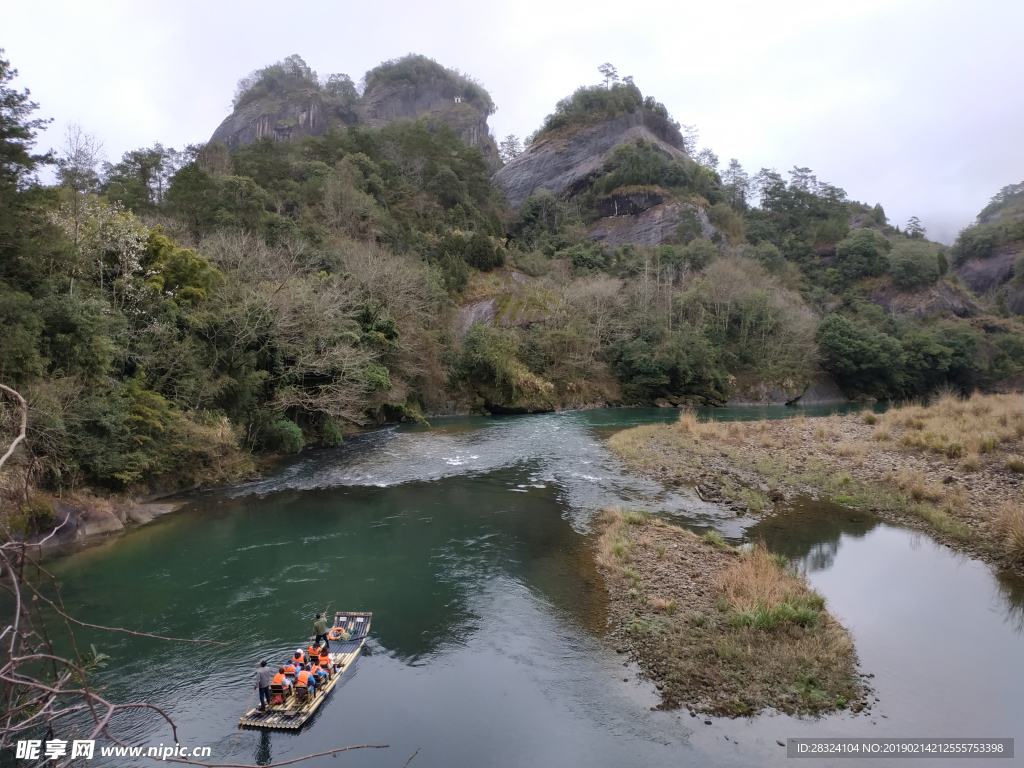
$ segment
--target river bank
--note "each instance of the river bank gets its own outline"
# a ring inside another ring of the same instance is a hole
[[[121,536],[133,528],[150,522],[181,507],[184,502],[149,500],[142,498],[120,497],[108,498],[84,492],[58,497],[36,491],[28,504],[14,506],[5,500],[5,506],[15,510],[6,512],[5,524],[14,535],[24,541],[28,555],[42,559],[71,554]]]
[[[598,560],[609,595],[619,653],[630,653],[663,697],[659,708],[670,709],[686,706],[691,715],[752,716],[769,707],[796,715],[820,715],[842,709],[869,710],[868,689],[856,671],[856,656],[850,634],[825,610],[823,597],[809,588],[805,579],[760,545],[745,553],[728,546],[714,532],[702,537],[641,512],[605,511],[599,521]]]
[[[740,514],[761,514],[800,494],[824,495],[841,505],[868,509],[925,531],[943,543],[992,564],[1024,572],[1024,403],[1015,395],[975,395],[966,400],[944,396],[928,407],[913,405],[894,408],[883,414],[867,412],[809,420],[799,416],[788,420],[726,423],[701,421],[691,412],[683,412],[677,424],[640,426],[612,436],[608,445],[636,472],[668,482],[692,484],[703,499],[728,505]]]

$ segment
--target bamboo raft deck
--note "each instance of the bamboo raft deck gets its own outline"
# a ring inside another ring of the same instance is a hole
[[[369,631],[372,613],[354,612],[336,612],[333,628],[342,628],[350,634],[349,641],[328,640],[330,658],[336,670],[322,688],[317,686],[315,695],[301,704],[297,704],[293,689],[288,689],[284,704],[270,705],[263,713],[256,707],[246,712],[239,720],[240,727],[288,730],[297,731],[315,714],[361,652]]]

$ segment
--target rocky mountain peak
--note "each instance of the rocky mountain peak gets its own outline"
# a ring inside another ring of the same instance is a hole
[[[322,134],[330,128],[359,124],[379,127],[392,120],[425,118],[431,131],[446,123],[465,141],[480,148],[486,156],[497,159],[497,148],[490,134],[486,119],[494,110],[493,101],[485,89],[471,78],[423,56],[410,55],[383,63],[365,74],[365,91],[360,95],[348,75],[333,75],[320,79],[297,55],[255,71],[240,81],[233,111],[215,131],[210,139],[234,147],[249,144],[265,136],[281,141]]]
[[[517,207],[528,197],[544,188],[555,195],[572,194],[584,188],[602,169],[606,153],[617,145],[641,139],[648,141],[658,150],[673,158],[687,159],[682,135],[674,123],[646,108],[640,108],[609,120],[570,131],[555,131],[536,140],[521,154],[498,171],[493,178],[493,183],[503,189],[512,207]]]

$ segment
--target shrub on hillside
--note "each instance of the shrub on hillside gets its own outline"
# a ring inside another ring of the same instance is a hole
[[[837,267],[844,280],[853,281],[866,277],[879,275],[884,272],[886,265],[884,257],[891,247],[889,241],[878,231],[868,228],[862,228],[854,231],[836,245]]]
[[[474,233],[466,246],[465,255],[466,262],[480,271],[489,271],[504,264],[504,255],[502,249],[496,246],[489,237],[480,233]]]
[[[889,261],[894,283],[901,288],[910,289],[932,284],[939,278],[939,267],[933,245],[921,240],[907,240],[896,245],[890,254]]]
[[[694,239],[681,250],[683,260],[687,262],[691,269],[699,270],[707,266],[718,254],[718,247],[706,239]]]

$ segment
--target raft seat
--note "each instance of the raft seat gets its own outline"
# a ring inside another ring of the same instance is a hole
[[[280,696],[282,703],[287,699],[286,687],[281,684],[272,684],[270,688],[271,703],[275,701],[276,697]]]

